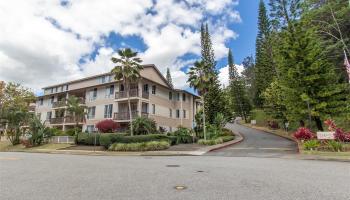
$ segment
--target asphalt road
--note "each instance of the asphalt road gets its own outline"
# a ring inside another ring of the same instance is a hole
[[[175,157],[99,156],[23,153],[0,153],[0,200],[57,200],[61,199],[70,200],[76,199],[93,200],[122,200],[126,199],[133,200],[182,200],[186,199],[213,200],[221,199],[230,200],[253,200],[257,199],[272,200],[346,200],[350,199],[349,187],[350,183],[350,163],[342,162],[316,161],[273,158],[239,157],[199,156]],[[173,188],[177,185],[188,187],[184,190],[177,190]],[[180,165],[177,167],[167,167],[167,165]]]
[[[292,155],[297,153],[297,144],[290,140],[268,133],[258,130],[250,128],[237,124],[228,124],[226,127],[234,131],[239,132],[243,135],[244,139],[241,143],[230,146],[226,148],[211,152],[210,152],[205,155],[216,156],[223,156],[246,157],[283,157]]]

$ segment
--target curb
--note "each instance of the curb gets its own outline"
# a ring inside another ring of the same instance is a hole
[[[217,150],[228,147],[229,146],[240,143],[241,142],[244,140],[244,136],[240,133],[238,132],[233,133],[237,136],[238,136],[240,137],[236,140],[235,138],[233,141],[230,141],[225,143],[212,146],[211,145],[212,149],[211,147],[208,152],[214,151]]]

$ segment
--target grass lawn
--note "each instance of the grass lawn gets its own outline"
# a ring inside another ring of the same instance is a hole
[[[8,141],[1,141],[0,144],[0,152],[9,151],[32,151],[49,150],[56,150],[61,148],[65,148],[67,147],[74,146],[71,144],[45,144],[38,146],[29,148],[25,148],[22,144],[12,146],[10,142]]]

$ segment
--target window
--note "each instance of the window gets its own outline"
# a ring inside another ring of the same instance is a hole
[[[53,93],[54,89],[53,91],[53,88],[50,88],[51,92],[50,90],[50,93]]]
[[[49,102],[48,100],[48,105],[51,106],[53,104],[54,100],[54,96],[51,96]]]
[[[185,101],[186,101],[186,94],[184,92],[182,95],[182,100]]]
[[[124,91],[124,85],[122,84],[120,84],[119,91]]]
[[[148,84],[145,84],[143,87],[143,91],[146,93],[150,92],[149,91]]]
[[[52,112],[50,111],[51,112],[47,112],[46,120],[51,120],[52,116]]]
[[[176,118],[180,118],[180,110],[178,108],[176,111]]]
[[[87,118],[90,119],[96,118],[95,117],[95,112],[96,108],[94,105],[93,107],[89,107],[88,109],[88,113]]]
[[[56,87],[55,90],[56,94],[58,91],[58,87]]]
[[[183,110],[183,118],[186,118],[186,110]]]
[[[172,109],[169,109],[169,117],[172,118]]]
[[[109,97],[113,96],[114,92],[114,85],[109,85],[111,86],[107,86],[106,89],[106,98],[111,98]]]
[[[61,86],[60,88],[60,92],[62,92],[64,88],[64,86]]]
[[[43,98],[40,98],[39,103],[39,105],[43,105]]]
[[[177,93],[177,101],[180,101],[180,93]]]
[[[94,125],[87,125],[87,127],[86,132],[91,133],[95,131],[95,129]]]
[[[152,114],[155,114],[156,110],[155,112],[155,104],[152,104]]]
[[[89,95],[89,97],[90,95],[89,100],[92,101],[96,100],[97,96],[97,88],[93,88],[95,89],[91,90]]]
[[[68,86],[67,84],[65,90],[67,91],[68,90]]]
[[[156,85],[153,85],[152,88],[152,94],[156,94]]]
[[[172,100],[172,92],[169,92],[169,100]]]
[[[113,104],[108,104],[110,105],[105,105],[104,110],[104,118],[112,118]]]

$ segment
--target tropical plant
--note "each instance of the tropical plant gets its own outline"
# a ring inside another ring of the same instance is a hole
[[[85,113],[86,106],[80,104],[80,101],[78,97],[74,96],[70,96],[67,101],[68,103],[67,111],[72,115],[73,115],[75,124],[75,130],[76,142],[78,139],[78,133],[77,129],[79,125],[79,122],[85,121],[86,111]]]
[[[170,133],[171,136],[175,136],[177,138],[177,142],[176,142],[177,144],[186,143],[192,143],[193,141],[193,136],[191,134],[191,130],[188,129],[184,127],[178,127],[178,129],[172,133]]]
[[[141,117],[134,118],[136,119],[131,123],[130,129],[132,125],[133,128],[134,126],[134,134],[137,135],[142,135],[158,133],[157,132],[156,122],[152,119],[145,117],[141,116]]]
[[[197,136],[201,138],[203,138],[203,110],[204,109],[200,108],[195,115],[195,121],[196,125],[195,123],[194,131],[195,131]]]
[[[141,59],[137,57],[138,52],[134,52],[129,48],[124,49],[118,50],[118,54],[120,58],[118,58],[112,57],[111,59],[113,63],[117,64],[111,71],[114,75],[114,79],[120,81],[118,80],[122,80],[127,94],[128,104],[128,108],[130,124],[130,129],[131,135],[133,135],[132,112],[131,108],[130,99],[130,87],[131,83],[133,83],[137,82],[140,77],[141,77],[140,72],[143,68],[141,64],[139,64],[143,61]]]
[[[222,113],[217,113],[214,120],[214,124],[218,129],[222,130],[226,124],[227,123],[227,119],[225,117]]]
[[[299,140],[309,140],[315,138],[315,133],[314,133],[309,129],[304,127],[300,127],[294,134],[294,137]]]
[[[111,133],[115,131],[119,128],[120,128],[120,127],[119,123],[116,122],[112,120],[108,119],[100,121],[96,124],[96,127],[100,132],[105,133]]]
[[[305,141],[303,144],[305,150],[315,150],[320,146],[320,142],[317,140],[307,140],[309,141]]]
[[[35,116],[29,120],[29,131],[26,133],[30,136],[28,140],[32,146],[37,146],[41,144],[46,136],[45,133],[47,133],[49,129],[46,129],[43,123],[41,123],[40,119],[39,119]]]
[[[207,92],[210,85],[212,81],[214,76],[212,72],[209,70],[204,61],[196,61],[193,67],[191,67],[188,73],[189,77],[187,82],[189,82],[191,87],[194,87],[198,92],[202,99],[203,107],[205,107],[205,101],[204,96]],[[203,131],[205,141],[206,139],[206,131],[205,122],[206,124],[205,116],[205,112],[203,112]]]
[[[328,147],[333,151],[337,152],[342,151],[343,147],[341,142],[338,142],[333,140],[329,140],[327,143]]]

